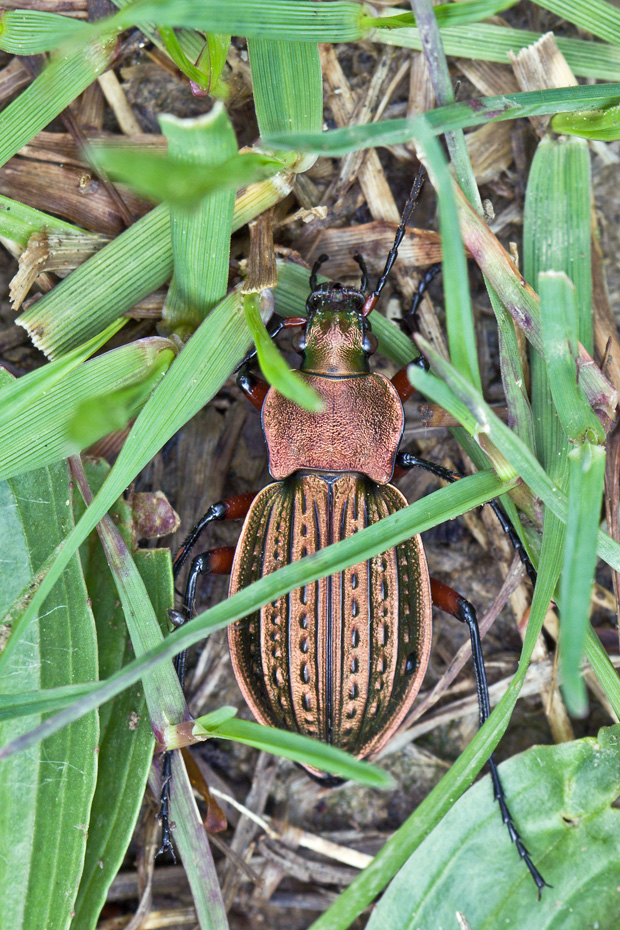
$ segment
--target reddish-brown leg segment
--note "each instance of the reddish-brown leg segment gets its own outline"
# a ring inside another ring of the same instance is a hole
[[[175,555],[173,562],[174,575],[175,579],[184,564],[202,532],[210,523],[215,521],[243,519],[247,514],[256,495],[255,491],[232,497],[218,502],[212,505],[190,532]]]
[[[483,725],[490,715],[489,693],[478,625],[474,607],[456,591],[438,580],[430,578],[432,602],[439,608],[462,622],[466,623],[469,628],[479,707],[479,726]],[[511,840],[515,844],[519,854],[525,863],[533,878],[538,890],[538,896],[540,900],[542,890],[547,884],[534,865],[513,822],[506,800],[504,791],[493,755],[488,760],[494,791],[494,795],[499,805],[503,821],[507,826]]]
[[[256,409],[261,410],[266,395],[269,388],[268,384],[249,370],[243,368],[237,376],[237,384]]]

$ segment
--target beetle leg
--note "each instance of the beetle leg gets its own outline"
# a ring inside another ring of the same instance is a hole
[[[414,388],[407,375],[408,364],[397,371],[391,380],[398,393],[400,398],[403,403],[411,397],[414,391]],[[412,360],[409,364],[415,365],[426,371],[430,368],[428,361],[421,355]]]
[[[431,283],[437,275],[442,269],[442,263],[437,263],[428,267],[418,284],[417,288],[413,296],[411,305],[409,309],[403,317],[403,321],[411,332],[415,331],[414,324],[416,315],[422,300]]]
[[[431,594],[433,603],[439,608],[467,625],[469,629],[479,709],[479,726],[481,727],[490,715],[490,706],[488,686],[476,613],[474,607],[456,591],[436,579],[431,578]],[[493,786],[495,799],[499,805],[503,821],[507,826],[511,840],[515,844],[520,856],[524,861],[537,887],[539,901],[543,887],[550,887],[535,867],[525,846],[515,826],[508,807],[495,760],[492,754],[488,760]]]
[[[261,410],[266,395],[269,388],[267,383],[252,372],[249,365],[244,365],[238,372],[236,380],[238,385],[243,392],[256,409]]]
[[[230,574],[236,546],[214,548],[195,556],[191,564],[187,580],[183,607],[181,611],[169,610],[170,619],[175,627],[180,627],[191,617],[195,601],[197,580],[200,575],[211,574]],[[156,856],[166,850],[170,852],[175,862],[176,860],[172,844],[172,830],[170,820],[171,751],[165,751],[163,761],[160,800],[160,809],[158,818],[162,828],[161,844]],[[180,551],[188,553],[206,522],[207,515],[216,508],[238,500],[233,498],[228,501],[220,502],[212,507],[194,529],[188,540],[194,535],[193,543],[187,548],[187,539]],[[187,650],[183,650],[174,658],[174,664],[182,689],[184,685]],[[211,519],[227,519],[226,515],[219,517],[211,517]],[[256,495],[240,495],[239,497],[252,497]],[[175,559],[175,578],[178,571]]]
[[[492,500],[487,503],[495,514],[501,526],[519,557],[532,584],[536,584],[537,574],[524,545],[512,526],[500,504],[497,500]],[[464,477],[463,475],[452,471],[438,464],[421,459],[411,453],[398,453],[396,460],[396,467],[405,470],[415,467],[419,467],[446,481],[452,483]]]
[[[220,501],[212,505],[190,532],[175,555],[173,562],[173,571],[175,580],[202,532],[210,523],[215,521],[241,519],[246,516],[256,493],[246,493]]]

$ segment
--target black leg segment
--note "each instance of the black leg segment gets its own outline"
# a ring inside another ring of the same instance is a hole
[[[536,571],[530,560],[526,549],[512,526],[500,504],[497,500],[487,502],[495,514],[501,526],[519,557],[532,584],[536,584]],[[463,475],[452,471],[436,463],[430,462],[420,458],[411,453],[406,452],[397,454],[396,465],[405,470],[417,467],[421,468],[442,479],[452,483],[463,478]]]
[[[470,636],[479,710],[479,726],[481,727],[490,715],[490,705],[488,687],[480,636],[475,609],[467,600],[451,588],[435,579],[431,579],[431,596],[434,604],[468,626]],[[498,803],[503,821],[507,826],[510,838],[527,867],[536,885],[539,901],[544,887],[550,887],[536,868],[516,828],[509,810],[494,757],[491,755],[488,760],[493,786],[495,799]]]

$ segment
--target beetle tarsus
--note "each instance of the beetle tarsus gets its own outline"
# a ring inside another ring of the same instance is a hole
[[[162,827],[161,840],[161,844],[155,855],[156,858],[161,854],[167,851],[171,854],[174,863],[176,864],[176,858],[172,842],[172,825],[170,819],[170,792],[171,770],[171,752],[165,752],[163,760],[161,789],[160,794],[160,810],[158,816],[158,820]]]
[[[403,318],[403,321],[411,332],[415,331],[414,325],[416,316],[424,296],[433,280],[442,269],[442,263],[437,263],[430,266],[421,278],[416,289],[413,296],[411,306]]]

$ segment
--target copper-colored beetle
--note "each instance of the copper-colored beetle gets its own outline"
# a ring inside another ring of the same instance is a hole
[[[367,319],[385,283],[420,185],[408,202],[396,240],[376,289],[366,297],[367,276],[362,258],[356,255],[363,272],[362,289],[333,284],[316,284],[319,260],[313,270],[306,317],[280,323],[304,327],[294,344],[302,357],[300,374],[326,402],[323,413],[308,413],[254,376],[245,363],[237,382],[261,413],[273,482],[256,495],[248,494],[214,504],[188,536],[175,560],[175,576],[204,528],[213,520],[245,518],[238,545],[211,550],[193,559],[187,582],[184,614],[174,614],[180,622],[192,613],[197,577],[207,573],[231,573],[230,595],[278,568],[352,534],[408,505],[406,499],[390,482],[396,468],[419,466],[451,481],[459,477],[438,466],[398,452],[404,424],[403,402],[412,391],[404,369],[391,380],[370,371],[368,359],[378,345]],[[420,537],[416,536],[362,563],[289,593],[229,627],[228,638],[235,677],[249,706],[260,723],[306,734],[365,758],[383,747],[407,714],[422,684],[430,653],[432,602],[469,625],[482,724],[489,714],[489,697],[474,609],[464,598],[443,583],[430,579]],[[489,760],[496,798],[510,833],[540,892],[545,883],[526,851],[508,811],[493,757]],[[528,557],[501,510],[495,507],[502,524],[525,563]],[[422,283],[427,286],[435,272],[433,268]],[[164,823],[164,846],[171,840]]]
[[[294,591],[229,627],[229,643],[234,672],[246,700],[259,722],[299,732],[336,745],[362,757],[382,748],[412,705],[425,674],[431,645],[431,603],[429,575],[419,536],[365,562]],[[307,329],[297,344],[302,354],[301,375],[324,400],[326,413],[308,413],[270,388],[262,404],[262,422],[269,455],[269,471],[275,480],[253,500],[243,527],[232,565],[230,594],[288,563],[349,535],[408,505],[402,494],[390,484],[404,423],[403,404],[395,386],[384,376],[369,371],[368,357],[377,345],[361,312],[364,301],[362,292],[338,285],[321,287],[309,298]]]

